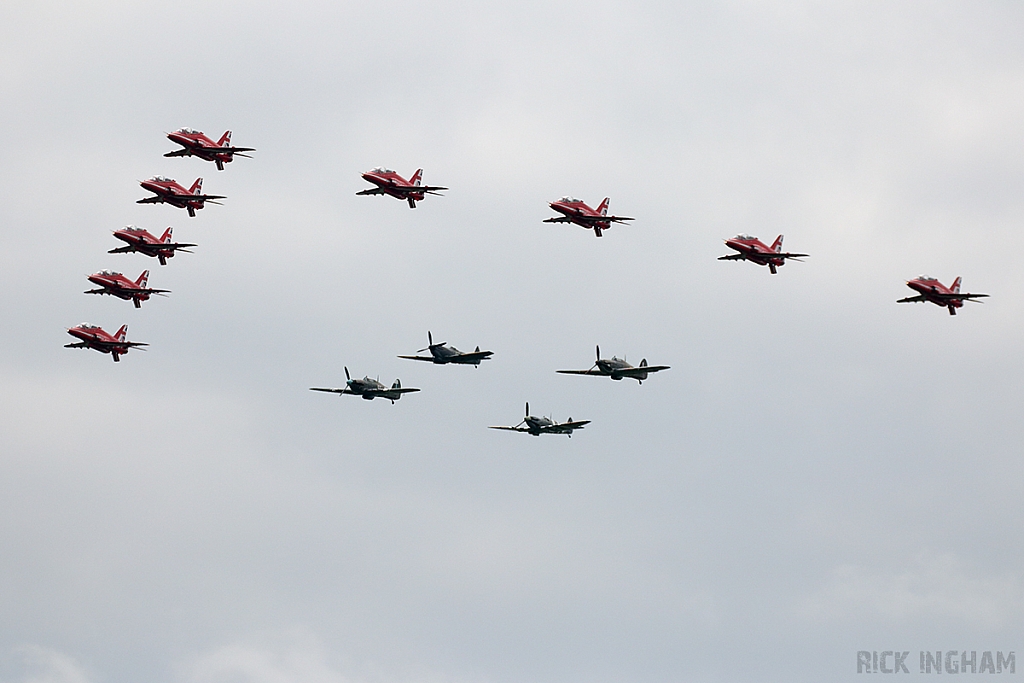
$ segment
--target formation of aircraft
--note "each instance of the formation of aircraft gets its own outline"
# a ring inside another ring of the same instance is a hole
[[[719,257],[719,260],[748,260],[756,264],[769,266],[771,274],[777,274],[777,268],[784,265],[786,259],[800,260],[801,256],[806,258],[809,254],[782,252],[783,235],[779,235],[770,248],[754,236],[741,234],[724,241],[729,248],[736,250],[737,253]]]
[[[916,296],[899,299],[896,303],[919,302],[929,302],[948,309],[950,315],[956,315],[956,309],[962,307],[964,301],[974,301],[978,303],[983,303],[975,299],[988,297],[988,294],[963,293],[959,290],[961,286],[961,276],[956,278],[949,288],[944,285],[935,278],[922,275],[906,282],[908,287],[920,293]]]
[[[571,438],[573,431],[584,428],[591,421],[587,420],[574,421],[571,417],[565,422],[559,423],[548,417],[537,417],[530,415],[529,403],[527,401],[525,411],[525,417],[520,423],[514,426],[491,426],[490,429],[504,430],[528,433],[533,436],[538,436],[542,434],[564,434]]]
[[[230,146],[231,130],[226,131],[216,143],[200,131],[185,127],[166,135],[169,139],[183,148],[166,153],[164,157],[172,157],[195,156],[206,161],[214,161],[218,170],[224,170],[224,164],[232,161],[235,155],[248,158],[252,158],[243,152],[255,151],[254,148],[234,147]]]
[[[545,223],[572,223],[588,229],[593,229],[596,237],[602,237],[602,230],[608,230],[612,223],[622,223],[634,220],[634,218],[608,215],[609,198],[605,197],[597,209],[593,209],[582,200],[568,196],[565,196],[557,200],[549,203],[550,208],[564,215],[557,217],[545,219]]]
[[[384,167],[378,167],[362,174],[362,178],[377,186],[374,188],[356,192],[357,195],[388,195],[408,202],[410,209],[416,209],[416,201],[422,201],[426,194],[438,195],[449,188],[438,186],[426,186],[421,184],[422,174],[422,169],[418,169],[410,179],[406,180],[396,172]]]
[[[88,280],[99,287],[98,289],[88,290],[83,293],[92,294],[108,294],[124,300],[132,300],[136,308],[141,308],[141,302],[149,299],[152,294],[169,294],[170,290],[147,288],[149,274],[149,270],[145,270],[134,282],[119,272],[108,270],[103,270],[88,276]]]
[[[114,362],[120,362],[120,356],[128,353],[129,349],[149,345],[141,342],[126,341],[127,325],[123,325],[113,336],[98,326],[87,323],[82,323],[74,327],[67,329],[67,333],[81,341],[65,345],[65,348],[90,348],[100,352],[111,354]]]
[[[314,391],[353,395],[357,395],[367,400],[378,398],[390,399],[393,404],[401,398],[402,394],[421,391],[417,388],[402,388],[400,380],[396,379],[390,388],[375,379],[366,376],[362,379],[352,379],[346,366],[345,368],[346,386],[342,388],[309,388]]]
[[[643,380],[647,379],[649,374],[660,371],[670,369],[670,366],[648,366],[646,359],[642,359],[639,366],[634,366],[622,359],[617,358],[613,355],[611,359],[602,359],[599,346],[596,346],[596,357],[595,364],[587,370],[557,370],[558,373],[565,374],[608,376],[613,380],[621,380],[625,378],[636,379],[641,385]]]
[[[435,344],[432,339],[432,334],[428,330],[428,346],[416,352],[430,351],[431,356],[414,356],[400,355],[399,358],[432,362],[436,364],[470,364],[478,367],[482,361],[489,359],[493,352],[480,350],[479,346],[472,352],[463,352],[445,342]]]
[[[173,257],[176,250],[192,254],[188,248],[198,246],[194,244],[180,243],[172,243],[172,228],[168,227],[159,239],[144,229],[132,225],[113,232],[115,237],[127,243],[128,245],[109,250],[108,253],[123,253],[138,252],[150,257],[157,257],[161,266],[166,265],[166,259]]]
[[[186,209],[190,217],[194,217],[196,211],[204,208],[206,202],[219,204],[218,200],[227,197],[216,195],[205,195],[201,193],[203,178],[198,178],[188,190],[173,179],[161,176],[156,176],[140,183],[142,188],[156,195],[136,201],[141,204],[154,203],[166,203],[176,207]]]

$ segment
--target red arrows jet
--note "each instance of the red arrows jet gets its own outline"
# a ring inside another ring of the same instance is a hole
[[[552,209],[562,214],[560,217],[545,219],[544,222],[553,223],[573,223],[588,229],[593,229],[597,237],[602,237],[602,231],[610,228],[612,223],[621,223],[634,220],[634,218],[608,215],[609,198],[605,198],[596,210],[592,208],[580,199],[566,196],[548,204]]]
[[[204,208],[204,202],[219,204],[216,200],[227,198],[223,196],[201,194],[203,178],[198,178],[188,191],[173,179],[160,176],[156,176],[148,180],[139,182],[142,188],[157,195],[136,201],[141,204],[150,203],[167,203],[177,207],[187,209],[190,217],[195,217],[195,211]]]
[[[362,174],[363,179],[376,185],[378,187],[357,192],[356,195],[388,195],[408,202],[410,208],[415,209],[417,201],[422,201],[427,193],[440,196],[439,191],[449,189],[445,187],[421,185],[422,169],[418,169],[408,181],[394,171],[383,167],[378,167]]]
[[[779,235],[770,247],[767,246],[756,237],[744,234],[725,240],[725,245],[735,250],[739,253],[722,256],[717,260],[748,260],[760,265],[767,265],[772,275],[777,273],[777,268],[785,265],[785,259],[800,260],[801,257],[807,257],[807,254],[790,253],[782,251],[783,235]]]
[[[65,345],[65,348],[91,348],[101,352],[112,354],[114,362],[119,362],[121,355],[127,354],[130,348],[149,345],[145,343],[126,341],[127,325],[123,325],[113,336],[106,332],[101,327],[85,323],[83,323],[75,327],[68,329],[67,333],[82,341]]]
[[[116,248],[108,251],[108,253],[120,253],[139,252],[151,257],[158,257],[160,265],[166,265],[166,259],[173,257],[176,250],[191,253],[187,247],[193,247],[198,245],[192,244],[171,242],[173,229],[169,226],[159,239],[144,229],[133,226],[127,226],[114,232],[115,237],[127,243],[127,246]]]
[[[132,281],[119,272],[104,270],[88,276],[88,280],[100,288],[89,290],[83,293],[92,294],[108,294],[124,300],[132,300],[136,308],[141,308],[141,302],[149,299],[152,294],[160,294],[169,293],[170,290],[154,289],[147,287],[149,271],[145,270],[136,281]]]
[[[183,149],[173,151],[165,154],[166,157],[196,156],[204,160],[215,162],[218,170],[224,170],[224,163],[230,163],[235,155],[252,158],[242,152],[255,151],[254,148],[234,147],[230,146],[231,131],[226,131],[216,143],[200,131],[189,128],[182,128],[172,133],[168,133],[167,137],[174,143],[181,145]]]
[[[919,293],[919,295],[898,300],[897,303],[914,302],[930,302],[940,306],[948,308],[950,315],[956,315],[956,309],[962,307],[964,301],[972,301],[978,298],[989,297],[985,294],[960,293],[961,277],[957,277],[950,287],[946,287],[934,278],[922,275],[907,282],[907,286]]]

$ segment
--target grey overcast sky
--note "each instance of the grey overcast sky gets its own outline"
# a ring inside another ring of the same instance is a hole
[[[247,683],[792,681],[855,680],[857,650],[906,650],[915,677],[918,650],[1014,651],[1024,658],[1024,466],[1024,277],[1018,249],[1024,205],[1024,5],[1017,2],[746,2],[183,2],[7,0],[0,5],[0,384],[0,680],[4,683]],[[188,125],[258,150],[221,171],[197,159],[167,159],[165,132]],[[388,197],[357,197],[360,172],[380,164],[452,189],[412,210]],[[192,219],[173,207],[136,204],[139,180],[160,173],[229,198]],[[598,238],[574,226],[545,224],[547,202],[568,193],[637,219]],[[723,239],[744,231],[812,255],[774,275],[749,263],[719,262]],[[132,223],[200,245],[162,267],[139,255],[111,255],[112,231]],[[920,272],[992,297],[951,317],[935,306],[894,304]],[[644,384],[554,374],[591,364],[595,343],[608,354],[673,366]],[[66,328],[87,320],[152,345],[121,360],[64,347]],[[83,295],[87,274],[108,267],[173,292],[142,305]],[[395,404],[308,392],[344,382],[344,369],[423,389]],[[454,345],[496,351],[483,367],[438,367],[396,359],[425,345],[427,330]],[[486,430],[519,421],[526,400],[534,412],[594,421],[570,440]]]

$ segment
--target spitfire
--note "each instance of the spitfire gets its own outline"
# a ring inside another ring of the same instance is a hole
[[[474,352],[463,352],[445,342],[435,344],[432,340],[432,334],[428,330],[428,346],[416,352],[430,351],[431,356],[412,356],[400,355],[399,358],[432,362],[436,364],[471,364],[478,367],[482,361],[489,359],[493,352],[489,351],[483,351],[477,346]]]
[[[426,186],[421,184],[423,169],[418,169],[408,181],[390,168],[378,167],[362,174],[362,178],[378,187],[357,192],[356,195],[388,195],[408,202],[410,209],[416,209],[416,201],[422,201],[426,194],[440,195],[439,192],[449,188],[438,186]]]
[[[376,379],[372,379],[366,376],[362,379],[352,379],[346,366],[345,368],[346,388],[309,388],[314,391],[361,396],[364,400],[371,400],[379,397],[391,400],[393,405],[403,394],[421,391],[417,388],[402,388],[400,380],[396,379],[390,389]]]
[[[65,345],[65,348],[90,348],[100,352],[111,354],[114,362],[120,362],[120,356],[128,353],[129,349],[149,345],[141,342],[126,341],[127,325],[123,325],[113,336],[98,326],[87,323],[82,323],[67,330],[67,333],[81,341]]]
[[[956,309],[962,307],[964,301],[974,301],[978,303],[983,303],[974,300],[990,296],[986,294],[960,293],[961,277],[957,277],[949,288],[945,286],[935,278],[923,275],[906,282],[907,286],[920,293],[916,296],[899,299],[896,303],[917,302],[929,302],[947,308],[950,315],[956,315]]]
[[[188,248],[198,246],[194,244],[180,243],[172,243],[172,228],[168,227],[159,239],[144,229],[133,226],[128,226],[114,232],[115,237],[127,243],[127,246],[111,249],[108,253],[121,253],[138,252],[150,257],[158,258],[160,265],[166,265],[166,259],[173,257],[176,250],[192,254]]]
[[[188,191],[173,179],[160,176],[156,176],[140,183],[142,188],[156,195],[136,201],[141,204],[152,203],[166,203],[176,207],[186,209],[190,217],[194,217],[196,211],[204,208],[206,202],[220,204],[215,200],[227,198],[219,195],[205,195],[201,193],[203,178],[198,178]]]
[[[149,299],[152,294],[168,294],[170,290],[147,288],[149,271],[144,271],[134,282],[117,271],[103,270],[88,276],[88,280],[100,288],[89,290],[83,293],[92,294],[108,294],[124,300],[132,300],[136,308],[141,308],[141,302]]]
[[[596,360],[594,365],[586,370],[557,370],[558,373],[567,374],[607,376],[614,380],[621,380],[625,378],[636,379],[641,385],[643,380],[647,379],[649,374],[671,368],[668,366],[649,366],[645,358],[641,360],[640,366],[634,366],[624,360],[614,356],[610,359],[602,359],[599,346],[596,346]]]
[[[759,265],[767,265],[772,275],[777,273],[777,268],[784,265],[786,259],[799,260],[802,256],[807,258],[808,254],[782,252],[783,235],[779,235],[770,247],[766,245],[756,237],[744,234],[725,240],[725,245],[739,253],[722,256],[717,260],[748,260]]]
[[[224,170],[224,164],[232,162],[235,155],[248,158],[252,158],[243,152],[256,151],[252,148],[230,146],[231,131],[226,131],[216,143],[202,132],[186,127],[167,134],[167,138],[183,148],[166,153],[164,157],[172,157],[195,156],[206,161],[214,161],[219,171]]]
[[[579,199],[566,196],[549,203],[550,208],[564,215],[557,217],[545,219],[545,223],[572,223],[587,229],[593,229],[596,237],[602,237],[602,230],[606,230],[614,223],[621,223],[634,220],[634,218],[608,215],[609,198],[607,196],[595,210]]]
[[[525,417],[520,423],[514,426],[491,426],[490,429],[505,430],[528,433],[533,436],[538,436],[542,434],[564,434],[571,438],[573,430],[581,429],[591,421],[587,420],[574,421],[570,416],[566,422],[559,423],[548,417],[536,417],[531,415],[528,401],[525,408]]]

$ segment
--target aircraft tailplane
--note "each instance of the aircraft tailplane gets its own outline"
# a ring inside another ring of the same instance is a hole
[[[144,288],[148,285],[149,270],[144,270],[135,283],[139,287]]]
[[[959,293],[961,286],[961,281],[962,277],[958,276],[951,286],[951,291],[955,293]]]
[[[410,184],[417,186],[421,185],[421,182],[423,170],[419,168],[410,179]]]
[[[114,336],[117,341],[125,341],[128,327],[126,323],[120,327],[120,328]]]
[[[163,234],[160,239],[160,243],[170,243],[172,239],[172,227],[168,227]]]
[[[601,203],[597,209],[597,212],[602,215],[607,215],[608,211],[609,199],[611,198],[606,197]]]
[[[227,130],[217,142],[217,146],[221,147],[230,145],[231,134],[232,134],[230,130]]]
[[[203,179],[198,177],[189,190],[189,193],[195,195],[201,194],[202,188]]]
[[[782,245],[784,236],[780,234],[772,244],[771,249],[775,252],[782,252]]]

